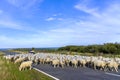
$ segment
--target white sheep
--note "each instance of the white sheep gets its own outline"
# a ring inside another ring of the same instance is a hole
[[[32,65],[33,62],[31,61],[24,61],[26,62],[22,62],[19,68],[19,72],[20,71],[23,69],[24,71],[24,69],[29,67],[31,71]]]
[[[20,63],[26,59],[23,58],[20,58],[16,59],[14,63]]]
[[[108,64],[108,68],[112,70],[113,72],[113,67],[117,73],[118,71],[118,69],[119,63],[118,63],[114,61],[110,61]]]
[[[44,64],[45,63],[45,59],[44,58],[41,58],[37,60],[41,63],[39,64]]]
[[[65,63],[67,67],[68,65],[69,67],[70,61],[69,59],[65,59]]]
[[[45,64],[46,62],[47,64],[51,62],[50,58],[48,56],[45,60]]]
[[[59,65],[63,68],[64,68],[65,62],[64,60],[60,60],[59,63]]]
[[[53,61],[52,59],[52,64],[54,67],[55,68],[57,66],[59,66],[59,60],[58,59],[54,59]]]
[[[84,68],[86,64],[87,63],[85,59],[81,59],[80,62],[80,63]]]
[[[72,59],[71,62],[73,67],[74,66],[76,69],[77,67],[78,61],[76,59]]]
[[[6,58],[4,59],[10,60],[14,57],[11,55],[6,55],[2,57]]]
[[[101,67],[99,68],[105,70],[106,62],[101,60],[97,60],[93,62],[94,64],[94,68],[96,71],[96,67]]]

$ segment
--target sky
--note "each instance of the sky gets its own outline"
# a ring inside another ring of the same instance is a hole
[[[69,45],[85,45],[98,44],[120,42],[120,0],[0,0],[0,48],[17,48],[24,47],[22,48],[31,47],[59,47]]]

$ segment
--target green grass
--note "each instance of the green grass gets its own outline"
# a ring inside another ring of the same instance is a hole
[[[7,60],[3,59],[2,55],[1,57],[0,55],[0,80],[53,80],[53,79],[37,71],[33,69],[31,70],[27,70],[27,69],[24,71],[19,71],[18,66],[19,68],[19,66]]]

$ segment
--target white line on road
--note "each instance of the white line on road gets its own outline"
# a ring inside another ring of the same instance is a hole
[[[36,68],[32,68],[34,69],[50,77],[56,80],[61,80],[51,75],[40,70]]]
[[[120,75],[112,73],[107,73],[106,71],[105,75],[106,74],[114,76],[120,77]]]

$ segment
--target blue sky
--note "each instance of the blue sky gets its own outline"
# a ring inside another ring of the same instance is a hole
[[[29,47],[59,47],[69,45],[83,45],[96,44],[100,44],[110,42],[120,42],[120,1],[118,0],[1,0],[0,5],[0,48],[8,48]]]

